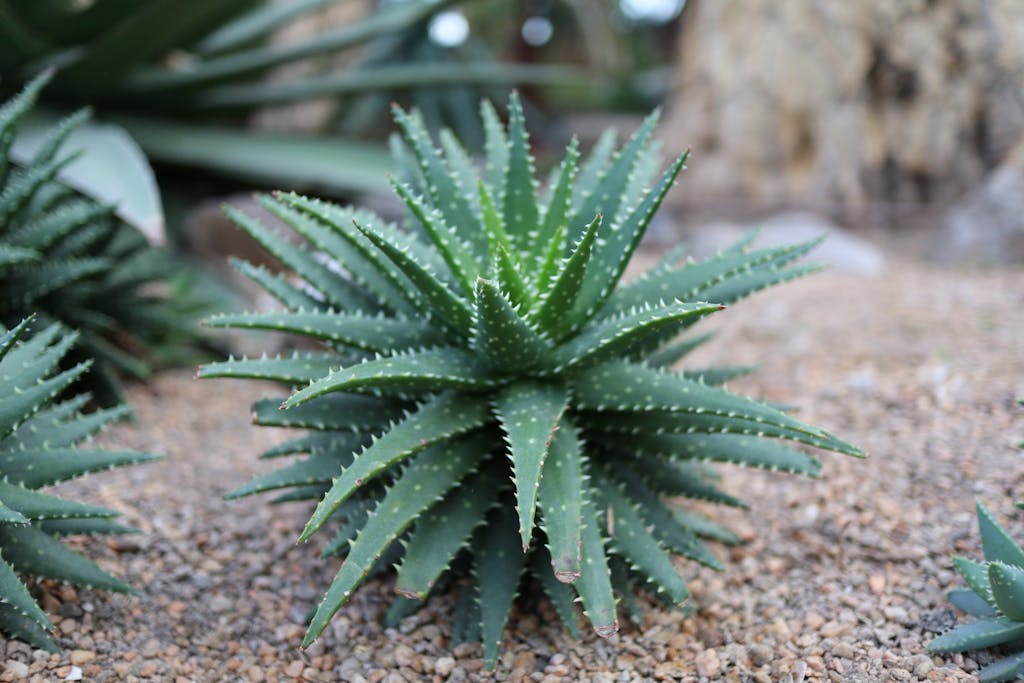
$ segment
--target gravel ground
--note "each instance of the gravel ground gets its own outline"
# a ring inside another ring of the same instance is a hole
[[[828,453],[820,481],[726,467],[726,488],[751,503],[751,511],[715,510],[750,543],[739,548],[716,548],[728,570],[719,574],[681,562],[699,607],[692,617],[647,606],[647,626],[625,625],[613,639],[569,640],[543,602],[538,616],[513,613],[507,647],[493,675],[483,671],[478,646],[448,647],[449,603],[437,598],[395,630],[383,630],[377,621],[391,592],[387,581],[370,582],[339,612],[323,639],[307,653],[299,650],[305,614],[336,571],[336,562],[321,561],[315,549],[293,545],[309,509],[304,503],[272,507],[259,497],[224,503],[222,493],[268,468],[254,456],[284,434],[250,426],[248,405],[262,390],[254,383],[193,380],[190,372],[170,373],[129,393],[139,419],[103,434],[102,442],[166,453],[160,464],[106,473],[59,488],[70,498],[116,507],[146,535],[86,543],[88,554],[141,590],[140,598],[52,587],[47,600],[66,652],[54,657],[13,641],[0,645],[7,667],[0,680],[177,681],[455,681],[478,680],[589,681],[677,680],[774,681],[964,681],[988,657],[928,657],[923,645],[957,619],[942,594],[958,582],[948,560],[953,553],[979,554],[972,505],[977,494],[1007,520],[1011,533],[1024,538],[1023,516],[1012,514],[1012,500],[1024,491],[1024,462],[1012,445],[1024,439],[1024,417],[1012,401],[1024,388],[1024,271],[952,272],[893,262],[884,275],[873,279],[827,273],[771,290],[716,316],[722,335],[693,362],[762,363],[761,371],[731,388],[800,407],[800,416],[860,445],[871,455],[867,462]]]

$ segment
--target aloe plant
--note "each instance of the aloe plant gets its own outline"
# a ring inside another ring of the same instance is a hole
[[[0,522],[0,631],[48,651],[59,651],[50,633],[51,623],[19,575],[36,580],[53,580],[119,592],[132,592],[131,588],[61,542],[61,536],[132,533],[137,530],[113,522],[117,511],[58,498],[39,489],[97,471],[154,460],[154,456],[136,452],[79,448],[75,445],[128,413],[126,408],[118,407],[83,415],[78,412],[89,400],[83,393],[69,400],[55,403],[53,399],[87,370],[89,362],[80,363],[64,371],[55,371],[61,359],[74,344],[78,336],[53,324],[30,338],[25,335],[32,319],[27,319],[9,331],[0,327]]]
[[[0,107],[0,325],[13,326],[33,312],[42,327],[58,322],[81,333],[80,345],[70,351],[71,362],[93,357],[97,364],[84,380],[101,404],[111,406],[120,399],[118,373],[140,378],[148,377],[151,367],[165,361],[188,359],[195,363],[198,338],[193,323],[208,310],[203,294],[189,285],[187,271],[166,251],[150,247],[142,236],[115,217],[114,207],[99,204],[56,180],[58,172],[76,157],[64,150],[63,140],[88,114],[84,111],[73,115],[53,129],[34,157],[23,165],[9,160],[8,152],[21,123],[49,78],[44,75],[30,83],[21,93]]]
[[[969,587],[952,589],[946,596],[958,609],[977,619],[972,622],[960,625],[932,640],[928,645],[928,651],[935,653],[965,652],[999,646],[1007,646],[1017,651],[979,670],[978,676],[983,683],[1013,680],[1024,675],[1024,649],[1018,646],[1024,639],[1024,549],[1011,537],[979,499],[975,503],[984,559],[980,562],[959,556],[953,558],[953,565]],[[1017,502],[1015,507],[1024,508],[1024,502]],[[1018,399],[1018,405],[1024,406],[1024,399]],[[1020,443],[1017,448],[1024,449],[1024,443]]]
[[[976,506],[984,557],[982,562],[959,556],[953,559],[954,566],[967,584],[967,588],[956,588],[946,595],[955,606],[976,619],[971,622],[959,625],[928,643],[928,651],[934,653],[965,652],[1007,645],[1013,646],[1013,651],[1008,655],[981,669],[977,675],[983,683],[1014,680],[1024,673],[1024,650],[1019,647],[1020,641],[1024,641],[1024,549],[1014,541],[979,499]]]
[[[649,591],[669,605],[686,605],[691,595],[672,561],[676,553],[715,569],[721,566],[703,540],[737,541],[731,532],[679,501],[693,499],[743,507],[743,503],[720,488],[707,460],[815,475],[820,462],[784,441],[860,456],[859,449],[764,403],[713,386],[747,369],[729,366],[676,372],[669,367],[707,337],[676,338],[704,318],[756,290],[809,273],[814,267],[795,264],[816,242],[752,251],[747,240],[703,262],[681,264],[678,252],[638,279],[621,283],[627,263],[686,159],[678,158],[644,191],[658,167],[651,136],[658,116],[653,114],[616,152],[609,136],[578,166],[578,145],[573,141],[546,191],[539,194],[521,105],[513,94],[507,131],[487,102],[482,109],[489,151],[482,178],[449,137],[441,154],[417,113],[394,109],[414,163],[391,182],[408,211],[407,232],[363,211],[287,193],[261,197],[261,204],[307,240],[296,247],[251,217],[229,207],[227,214],[295,273],[296,281],[238,261],[237,267],[284,304],[281,312],[228,314],[207,321],[213,327],[257,328],[299,334],[321,342],[325,350],[277,357],[231,359],[202,367],[202,377],[260,378],[300,388],[282,399],[264,398],[253,406],[257,424],[312,430],[263,454],[268,458],[306,454],[232,492],[231,498],[290,487],[278,500],[319,500],[299,540],[306,541],[325,526],[338,526],[323,553],[346,557],[312,619],[303,644],[311,644],[369,573],[397,563],[395,614],[401,614],[445,585],[461,587],[453,637],[481,639],[487,666],[494,666],[510,608],[525,574],[538,578],[569,630],[576,631],[575,597],[598,635],[609,636],[617,631],[616,597],[631,601],[634,587]]]

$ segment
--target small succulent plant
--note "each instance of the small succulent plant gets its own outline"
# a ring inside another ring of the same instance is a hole
[[[982,683],[1013,680],[1024,673],[1024,648],[1018,647],[1024,640],[1024,549],[1014,541],[979,499],[976,504],[984,558],[983,563],[959,556],[953,559],[953,564],[969,587],[951,590],[946,597],[959,609],[976,618],[973,622],[959,625],[928,643],[928,652],[939,653],[963,652],[1016,643],[1015,652],[981,669],[977,674]]]
[[[452,639],[481,639],[487,664],[494,665],[511,606],[526,572],[539,580],[568,629],[576,633],[575,597],[592,626],[603,637],[617,632],[617,598],[632,604],[634,585],[676,606],[691,597],[671,558],[676,553],[716,569],[721,565],[701,539],[737,540],[729,531],[676,501],[682,497],[742,507],[716,484],[717,475],[704,460],[814,475],[819,461],[783,441],[859,456],[860,450],[771,406],[713,387],[745,369],[732,367],[675,372],[669,367],[707,337],[677,338],[705,317],[747,294],[814,270],[795,264],[815,243],[752,251],[747,240],[703,262],[681,264],[678,251],[642,277],[620,284],[626,265],[686,159],[679,158],[645,191],[659,164],[652,139],[655,114],[616,152],[613,135],[605,135],[578,170],[574,140],[540,200],[520,102],[512,95],[507,130],[489,103],[482,105],[488,152],[482,179],[453,136],[442,133],[439,152],[419,115],[394,108],[410,162],[392,184],[408,211],[405,231],[364,211],[285,193],[260,198],[263,205],[309,242],[297,247],[248,216],[228,207],[230,217],[294,272],[292,280],[240,262],[236,266],[284,304],[281,312],[222,315],[209,325],[297,333],[324,343],[326,351],[221,362],[202,367],[200,376],[261,378],[300,388],[284,400],[264,399],[253,406],[259,424],[312,430],[265,453],[264,458],[309,454],[234,491],[232,497],[291,487],[279,500],[319,500],[300,538],[305,541],[329,522],[340,525],[323,553],[346,558],[311,620],[303,645],[311,644],[370,572],[395,564],[398,614],[445,586],[459,588]]]
[[[119,513],[105,508],[68,501],[38,490],[88,473],[153,460],[154,456],[129,451],[121,452],[79,448],[75,445],[127,413],[123,406],[82,415],[79,411],[90,397],[82,393],[67,401],[54,403],[54,398],[88,369],[88,361],[56,373],[62,358],[78,337],[53,325],[30,337],[24,337],[31,321],[27,319],[9,331],[0,326],[0,631],[52,652],[58,649],[50,634],[51,624],[19,576],[54,580],[120,592],[131,592],[131,588],[61,542],[60,536],[89,534],[129,533],[135,530],[111,521]]]
[[[43,74],[32,82],[18,95],[0,107],[0,324],[10,327],[34,313],[40,327],[58,322],[81,333],[80,344],[69,353],[72,363],[91,357],[97,363],[84,381],[100,404],[110,406],[120,401],[117,373],[143,378],[149,375],[150,365],[195,348],[194,320],[208,311],[199,293],[189,290],[184,279],[175,293],[170,284],[182,270],[165,251],[150,247],[142,236],[117,218],[113,207],[101,205],[62,184],[56,176],[76,155],[61,152],[66,137],[88,114],[83,110],[56,126],[30,163],[19,165],[8,157],[20,123],[49,77]]]

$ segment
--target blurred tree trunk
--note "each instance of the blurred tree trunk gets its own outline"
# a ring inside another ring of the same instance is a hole
[[[679,193],[682,198],[739,198],[744,202],[855,209],[876,203],[948,203],[963,194],[1008,153],[1024,132],[1024,2],[1016,0],[691,0],[683,14],[675,83],[662,136],[680,147],[693,147],[693,162]]]

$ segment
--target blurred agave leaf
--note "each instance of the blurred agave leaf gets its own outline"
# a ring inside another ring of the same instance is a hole
[[[424,88],[434,86],[471,85],[496,85],[509,86],[517,84],[550,85],[578,84],[578,74],[573,70],[558,66],[501,64],[449,64],[436,63],[399,65],[360,69],[349,73],[331,74],[287,81],[216,87],[207,90],[195,102],[202,107],[247,107],[292,102],[298,100],[329,96],[370,93],[384,89]]]
[[[155,161],[179,165],[198,166],[222,172],[237,178],[268,186],[298,184],[336,190],[340,188],[362,191],[387,189],[386,175],[391,169],[391,160],[386,150],[379,146],[347,139],[264,133],[217,127],[203,127],[164,120],[136,117],[121,117],[116,120],[123,125]]]
[[[474,88],[531,84],[567,86],[579,81],[579,74],[566,68],[504,64],[450,51],[428,62],[398,48],[425,38],[430,20],[440,11],[458,5],[476,4],[478,0],[213,0],[188,4],[175,0],[93,0],[89,2],[0,0],[0,91],[12,91],[41,69],[53,67],[59,70],[43,97],[53,106],[94,105],[99,118],[124,126],[154,162],[172,162],[240,180],[289,187],[313,184],[334,194],[378,188],[376,180],[389,165],[384,150],[340,138],[313,139],[279,134],[247,134],[243,124],[265,105],[293,104],[330,97],[337,105],[336,121],[368,100],[428,102],[437,98],[450,121],[458,108],[468,106],[469,119],[475,112]],[[327,12],[328,4],[349,14],[336,27],[323,29],[315,12]],[[312,35],[284,37],[296,21],[314,26]],[[308,75],[282,78],[279,68],[302,64]]]
[[[77,152],[76,158],[61,169],[58,177],[61,181],[100,203],[115,206],[115,212],[120,218],[140,231],[151,245],[162,245],[165,241],[165,224],[160,195],[153,172],[145,155],[131,135],[116,124],[86,121],[77,125],[68,136],[63,148]],[[24,118],[10,151],[11,156],[16,162],[27,164],[43,149],[53,128],[59,123],[60,117],[51,112],[34,111]]]

